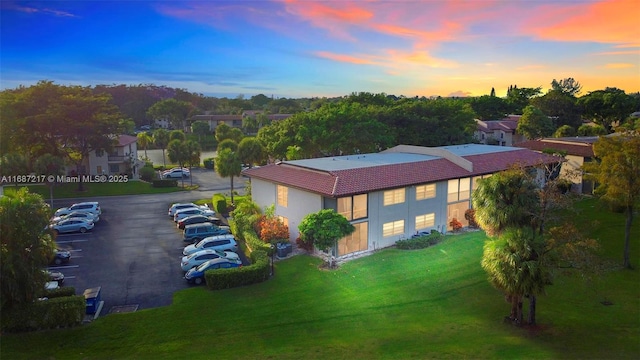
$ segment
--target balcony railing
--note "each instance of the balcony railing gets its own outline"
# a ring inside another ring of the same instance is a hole
[[[129,158],[127,156],[113,155],[109,155],[108,157],[108,161],[117,162],[123,162]]]

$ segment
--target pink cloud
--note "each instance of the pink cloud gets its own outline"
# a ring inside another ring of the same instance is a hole
[[[559,41],[592,42],[628,44],[637,44],[640,37],[640,29],[638,22],[640,11],[640,3],[636,0],[622,0],[618,1],[603,1],[568,5],[561,3],[552,5],[540,6],[523,28],[525,32],[530,33],[541,39]]]
[[[350,55],[338,54],[333,53],[324,51],[320,51],[315,53],[316,56],[323,58],[340,62],[355,64],[363,64],[372,65],[377,63],[365,57],[359,57]]]

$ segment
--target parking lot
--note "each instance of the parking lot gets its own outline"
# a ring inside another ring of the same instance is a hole
[[[184,246],[181,232],[167,215],[168,206],[175,202],[187,202],[202,199],[210,199],[215,191],[207,190],[164,194],[54,200],[54,206],[58,208],[82,201],[98,201],[102,210],[102,215],[92,231],[82,234],[60,234],[56,240],[60,248],[68,249],[71,253],[71,261],[67,264],[49,267],[62,272],[65,276],[64,286],[73,286],[76,290],[76,294],[82,294],[85,289],[100,286],[104,305],[101,315],[105,315],[115,306],[133,305],[140,309],[171,305],[173,292],[188,287],[180,267],[180,260]],[[208,184],[208,189],[219,188],[221,184]]]

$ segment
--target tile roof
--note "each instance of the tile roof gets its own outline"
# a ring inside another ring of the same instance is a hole
[[[137,137],[136,136],[126,135],[119,135],[118,140],[118,146],[124,146],[128,145],[137,141]]]
[[[559,162],[559,158],[526,149],[511,148],[507,151],[461,156],[473,164],[473,169],[469,171],[442,157],[427,156],[425,160],[349,168],[342,168],[331,170],[320,170],[298,165],[293,162],[282,162],[245,170],[243,174],[253,178],[301,189],[330,197],[339,197],[445,180],[487,174],[505,170],[514,165],[531,166],[543,163]]]
[[[546,139],[532,140],[519,143],[513,146],[530,149],[537,151],[542,151],[546,149],[551,149],[565,151],[569,155],[588,157],[594,157],[593,149],[592,145],[594,141],[594,137],[587,137],[582,139],[578,138],[568,138]]]

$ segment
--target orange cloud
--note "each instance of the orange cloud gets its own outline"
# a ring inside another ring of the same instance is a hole
[[[320,51],[315,53],[319,57],[328,59],[340,62],[344,62],[354,64],[361,64],[372,65],[377,64],[373,61],[365,58],[341,54],[337,54],[324,51]]]
[[[632,55],[636,54],[640,55],[640,49],[636,50],[632,50],[616,51],[612,51],[596,53],[593,55]]]
[[[609,69],[622,69],[631,68],[636,66],[635,64],[627,63],[610,63],[604,65],[604,68]]]
[[[640,11],[640,3],[636,0],[621,0],[619,1],[603,1],[572,6],[560,5],[551,5],[540,7],[537,16],[527,22],[528,30],[540,38],[548,40],[586,42],[616,43],[625,44],[637,44],[640,37],[640,29],[638,22]],[[540,23],[549,25],[538,26]]]
[[[427,51],[420,51],[406,52],[395,50],[388,50],[387,52],[390,56],[389,60],[392,64],[402,66],[402,64],[409,64],[425,66],[433,68],[453,68],[458,67],[458,63],[444,59],[439,59],[432,56]]]
[[[348,2],[324,2],[285,0],[286,7],[286,11],[291,14],[309,22],[316,27],[325,29],[335,36],[343,39],[356,40],[348,32],[349,27],[357,24],[361,24],[373,18],[374,14],[368,10]]]

